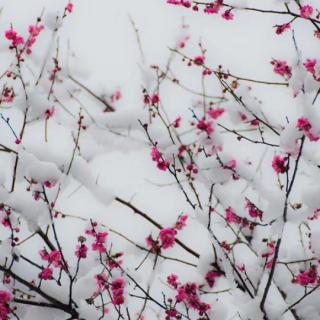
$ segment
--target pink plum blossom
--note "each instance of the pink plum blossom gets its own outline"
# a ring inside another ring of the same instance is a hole
[[[287,168],[287,163],[286,165],[287,159],[287,158],[279,155],[275,155],[272,161],[272,167],[277,174],[281,174],[286,172]]]
[[[291,78],[292,74],[292,68],[288,65],[286,61],[278,60],[274,60],[270,62],[274,67],[274,69],[273,69],[275,73],[280,75],[282,76],[286,76],[287,78]]]
[[[312,15],[314,11],[314,8],[310,5],[305,5],[301,7],[300,12],[300,16],[306,19],[309,19]]]
[[[53,269],[49,267],[45,268],[43,270],[39,275],[40,279],[45,280],[52,280],[53,278]]]
[[[159,236],[161,243],[161,245],[163,249],[167,249],[173,247],[175,244],[175,239],[177,232],[175,229],[171,228],[165,228],[160,231]]]

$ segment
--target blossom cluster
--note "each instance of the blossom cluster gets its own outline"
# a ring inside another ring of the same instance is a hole
[[[52,280],[53,278],[53,268],[56,268],[61,269],[63,266],[62,261],[61,254],[59,251],[55,250],[49,253],[44,249],[39,252],[42,261],[43,261],[47,262],[47,266],[43,269],[39,275],[39,278],[43,280]]]
[[[176,290],[176,294],[175,299],[176,303],[174,304],[186,303],[188,307],[192,309],[197,311],[200,316],[204,315],[211,309],[210,305],[202,301],[201,300],[199,293],[200,286],[193,282],[188,282],[184,284],[180,283],[176,274],[172,274],[167,277],[167,282],[172,288]],[[174,306],[171,309],[167,311],[167,319],[178,319],[179,314]]]
[[[146,239],[147,246],[152,250],[157,252],[161,250],[162,249],[168,249],[174,247],[174,246],[176,242],[176,236],[178,232],[179,231],[183,230],[186,226],[186,222],[188,218],[188,215],[184,214],[180,215],[178,219],[173,228],[168,227],[160,230],[159,235],[157,240],[154,240],[150,234]]]
[[[319,283],[319,277],[316,266],[311,266],[310,269],[307,270],[300,273],[293,279],[293,283],[296,283],[302,286],[306,286],[315,285]]]
[[[288,159],[287,157],[283,157],[279,155],[275,155],[273,158],[272,163],[272,167],[277,174],[282,174],[286,172],[287,170],[287,163]]]
[[[3,320],[8,320],[11,318],[12,312],[13,311],[11,306],[10,303],[12,302],[13,298],[12,294],[10,292],[6,291],[0,290],[0,319]]]
[[[87,229],[85,233],[93,238],[92,249],[93,251],[97,251],[99,253],[104,253],[107,251],[106,244],[108,233],[104,231],[95,230],[98,225],[99,224],[95,222],[91,222],[91,227]]]
[[[224,6],[223,0],[216,0],[213,2],[205,4],[204,9],[203,7],[203,12],[207,14],[216,14],[220,13],[220,12]],[[199,11],[199,6],[197,3],[193,4],[192,1],[186,0],[167,0],[167,3],[170,4],[187,8],[191,8],[194,11]],[[232,12],[232,8],[225,10],[221,13],[221,17],[225,19],[226,20],[233,20],[234,16]]]
[[[235,213],[234,209],[230,207],[228,207],[225,212],[225,221],[231,224],[235,224],[240,226],[243,228],[247,227],[248,228],[251,230],[253,230],[255,226],[255,224],[251,222],[246,218],[243,218],[239,216]]]
[[[151,156],[153,161],[156,162],[157,166],[157,168],[163,171],[166,171],[168,168],[170,164],[170,161],[163,158],[163,157],[157,147],[153,147],[151,151]]]
[[[119,305],[123,304],[125,300],[124,295],[125,281],[123,278],[119,278],[114,280],[113,280],[111,284],[111,289],[113,298],[112,303],[115,305]]]

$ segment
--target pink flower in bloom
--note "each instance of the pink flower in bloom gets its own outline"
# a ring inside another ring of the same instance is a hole
[[[151,154],[152,160],[156,162],[157,164],[158,169],[163,170],[161,171],[166,171],[170,164],[171,163],[167,160],[162,159],[161,155],[157,148],[155,147],[153,147],[151,151]]]
[[[287,160],[288,159],[279,155],[275,155],[272,161],[272,167],[277,174],[281,174],[286,172],[287,168],[287,163],[286,165]]]
[[[207,5],[206,4],[206,8],[204,10],[205,13],[210,14],[217,14],[220,10],[222,6],[223,2],[223,0],[217,0],[213,3],[211,3]]]
[[[226,209],[226,213],[225,218],[228,223],[230,223],[241,224],[242,220],[241,217],[238,216],[231,207],[230,207]]]
[[[153,147],[151,151],[151,156],[153,161],[159,161],[161,159],[161,155],[159,151],[156,147]]]
[[[310,141],[315,142],[319,140],[320,138],[320,134],[316,135],[312,132],[311,133],[312,126],[310,122],[307,118],[303,117],[300,117],[297,121],[296,127],[301,131],[303,131],[305,135],[309,138]]]
[[[213,123],[211,121],[207,121],[204,119],[203,119],[199,121],[197,125],[198,126],[196,127],[202,131],[206,132],[208,135],[209,137],[214,131]]]
[[[221,116],[222,116],[222,114],[226,111],[222,108],[218,108],[214,109],[209,109],[208,111],[208,115],[212,118],[216,120],[217,119]]]
[[[187,8],[190,8],[191,6],[191,2],[187,0],[181,0],[182,7],[183,6]]]
[[[220,8],[220,6],[207,6],[204,10],[205,13],[210,14],[217,14],[219,12]]]
[[[6,31],[5,33],[5,37],[9,40],[11,41],[11,46],[14,47],[18,47],[16,46],[20,45],[24,44],[24,40],[23,37],[19,36],[16,31],[14,31],[11,27],[11,29]]]
[[[94,237],[94,242],[92,245],[92,249],[93,251],[97,251],[101,253],[106,252],[105,243],[107,239],[108,233],[106,232],[97,232],[96,229],[97,225],[98,227],[98,223],[96,222],[91,222],[91,228],[87,229],[85,232],[86,234],[91,236]],[[80,239],[79,241],[83,240],[85,239],[78,238]]]
[[[169,309],[171,310],[166,310],[166,320],[172,319],[170,318],[177,319],[178,317],[178,312],[174,309]]]
[[[46,250],[43,250],[39,251],[40,256],[43,261],[49,261],[49,255],[47,251]]]
[[[185,289],[182,287],[181,286],[178,290],[178,293],[175,298],[176,298],[177,302],[181,302],[184,301],[187,297],[187,295]]]
[[[0,290],[0,320],[8,320],[10,319],[10,315],[12,312],[10,307],[10,303],[13,299],[13,297],[11,293],[7,291]]]
[[[188,304],[190,307],[196,310],[199,310],[200,309],[200,305],[201,303],[199,297],[196,295],[189,295],[187,298]]]
[[[152,105],[155,105],[159,103],[160,102],[160,98],[158,94],[156,93],[154,93],[151,98],[151,101]]]
[[[259,209],[251,202],[248,200],[246,200],[246,204],[245,206],[248,210],[248,212],[250,216],[250,217],[255,218],[260,218],[261,221],[263,213],[260,209]]]
[[[318,279],[318,276],[316,268],[313,266],[307,271],[302,272],[297,276],[293,279],[293,283],[297,283],[303,286],[306,286],[311,285],[316,283]]]
[[[185,290],[188,295],[195,295],[197,294],[198,286],[196,283],[192,283],[191,282],[187,283],[183,286]]]
[[[174,228],[177,230],[183,230],[181,229],[185,228],[187,219],[188,219],[188,215],[181,215],[178,220],[177,223],[176,223]]]
[[[37,26],[30,25],[29,27],[29,31],[28,29],[30,35],[32,36],[30,37],[37,37],[44,28],[44,26],[43,25]]]
[[[203,65],[205,61],[205,57],[203,56],[196,56],[193,60],[194,64],[198,65],[199,66]]]
[[[302,117],[298,119],[297,122],[296,126],[299,130],[307,132],[310,131],[310,130],[312,127],[309,120],[307,118],[303,117]]]
[[[32,52],[31,47],[35,44],[36,40],[40,33],[44,28],[44,26],[42,25],[36,26],[31,25],[30,27],[29,25],[29,32],[30,36],[26,43],[26,51],[29,56]]]
[[[55,250],[56,251],[52,251],[49,256],[49,263],[53,265],[55,267],[60,267],[61,265],[61,255],[59,251]]]
[[[313,133],[309,131],[309,132],[306,133],[306,135],[309,139],[310,141],[315,142],[319,141],[320,137],[319,133],[318,135],[314,135]]]
[[[44,268],[42,272],[39,275],[39,277],[43,280],[52,280],[53,278],[53,269],[49,267],[45,268]]]
[[[167,249],[173,247],[175,244],[175,237],[177,233],[177,232],[175,229],[171,228],[164,228],[166,229],[162,229],[159,234],[159,237],[161,241],[161,245],[163,249]]]
[[[308,72],[312,74],[313,78],[317,81],[320,81],[319,66],[318,61],[315,59],[307,59],[304,65]]]
[[[309,19],[312,15],[314,10],[312,6],[308,5],[305,5],[301,7],[300,11],[300,15],[302,18]]]
[[[107,239],[108,233],[106,232],[98,232],[96,235],[96,241],[101,243],[105,243]]]
[[[175,298],[177,303],[184,302],[191,308],[197,311],[199,315],[203,315],[210,310],[210,305],[205,303],[201,301],[199,296],[198,291],[199,288],[197,284],[189,282],[184,285],[177,288],[177,294]]]
[[[286,31],[291,29],[291,27],[290,23],[284,23],[286,24],[278,25],[276,28],[276,34],[279,35],[283,34]]]
[[[223,18],[228,21],[229,20],[233,20],[234,16],[234,15],[231,11],[231,9],[227,10],[222,14],[222,16]]]
[[[157,168],[163,171],[166,171],[168,168],[170,164],[171,163],[167,160],[163,161],[162,160],[157,163]]]
[[[309,72],[314,75],[315,73],[315,67],[317,63],[317,60],[315,59],[307,59],[305,63],[304,64],[304,65],[308,72]]]
[[[1,223],[4,227],[8,228],[12,228],[10,227],[12,226],[9,218],[7,217],[1,219]]]
[[[221,277],[221,273],[214,271],[209,271],[208,273],[207,271],[205,278],[210,288],[214,287],[215,283],[217,278]]]
[[[13,297],[11,293],[7,291],[0,290],[0,303],[3,304],[1,303],[5,304],[9,304],[13,299]]]
[[[167,279],[167,283],[172,287],[176,289],[177,289],[177,288],[180,283],[178,281],[178,276],[176,274],[172,274],[168,276]]]
[[[232,159],[232,160],[228,162],[228,163],[223,166],[224,169],[235,170],[237,166],[237,161],[234,159]]]
[[[73,11],[73,3],[69,2],[66,8],[66,10],[70,13],[74,12]]]
[[[15,93],[12,87],[8,87],[6,85],[2,92],[2,96],[0,98],[1,102],[6,103],[12,103],[15,97]]]
[[[60,267],[61,265],[61,255],[59,251],[57,250],[53,251],[50,253],[49,253],[45,250],[41,250],[39,253],[42,260],[45,261],[46,261],[50,264],[51,264],[55,267]]]
[[[97,252],[102,253],[106,252],[105,243],[107,239],[108,233],[106,232],[99,232],[95,234],[95,241],[92,245],[92,250],[95,251],[99,251]]]
[[[88,247],[84,244],[80,244],[82,245],[77,245],[75,253],[76,257],[78,257],[80,259],[85,259],[87,257]]]
[[[288,65],[286,61],[276,60],[274,60],[270,62],[274,67],[274,69],[273,69],[275,73],[280,75],[283,76],[287,76],[289,79],[292,75],[292,68],[289,66]]]
[[[44,182],[44,186],[47,188],[51,188],[55,186],[55,183],[51,182],[47,180]]]
[[[115,305],[120,305],[124,304],[125,301],[124,296],[125,280],[121,278],[119,278],[112,281],[111,288],[113,298],[112,303]]]

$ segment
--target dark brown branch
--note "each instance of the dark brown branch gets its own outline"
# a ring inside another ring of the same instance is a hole
[[[163,229],[162,225],[160,224],[149,216],[149,215],[143,212],[134,206],[130,203],[118,197],[116,197],[115,200],[120,203],[128,207],[134,211],[134,212],[142,217],[146,220],[148,221],[159,229]],[[187,246],[178,239],[176,239],[176,243],[186,251],[195,257],[198,258],[200,257],[200,254],[196,252],[192,249]]]
[[[106,101],[97,95],[90,89],[88,87],[81,83],[70,75],[67,77],[75,83],[92,96],[99,101],[106,107],[106,111],[110,112],[114,112],[115,110],[113,106],[112,106]]]
[[[39,287],[35,286],[28,281],[22,278],[11,270],[6,268],[1,265],[0,266],[0,271],[1,271],[10,276],[21,284],[25,286],[30,290],[35,292],[55,306],[55,308],[59,309],[71,315],[75,316],[78,314],[77,311],[53,297],[49,295],[40,289]]]

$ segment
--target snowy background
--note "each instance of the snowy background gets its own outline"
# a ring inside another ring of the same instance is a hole
[[[186,33],[191,37],[183,53],[192,57],[200,54],[198,45],[199,40],[207,50],[206,65],[216,68],[220,64],[238,76],[271,81],[282,81],[272,72],[271,58],[287,60],[289,64],[294,64],[297,58],[291,32],[278,37],[272,27],[287,21],[282,16],[257,14],[235,11],[234,21],[223,21],[221,17],[201,14],[168,5],[164,0],[123,0],[119,1],[97,0],[80,0],[74,2],[74,11],[64,23],[63,30],[59,34],[61,62],[72,75],[99,95],[110,95],[119,89],[124,97],[116,104],[116,113],[102,113],[99,103],[83,92],[68,104],[69,111],[76,117],[80,101],[88,116],[97,125],[80,137],[81,156],[88,162],[75,164],[72,177],[63,180],[63,190],[54,208],[64,214],[96,220],[121,233],[138,243],[144,245],[146,236],[155,231],[150,224],[134,214],[130,209],[114,201],[110,204],[107,198],[114,195],[129,201],[165,226],[173,225],[180,213],[189,213],[191,217],[196,217],[171,177],[156,169],[150,157],[150,147],[137,120],[145,121],[148,115],[143,105],[142,87],[154,88],[155,84],[149,65],[154,64],[164,69],[170,56],[170,51]],[[23,147],[43,161],[54,160],[57,166],[70,161],[74,143],[71,133],[75,121],[59,108],[55,120],[48,123],[48,142],[44,144],[43,121],[35,121],[28,126],[21,146],[16,146],[11,132],[3,122],[0,126],[0,142],[14,149]],[[0,35],[4,34],[11,24],[23,34],[44,8],[44,21],[49,24],[53,14],[65,7],[65,1],[15,0],[0,0]],[[286,123],[286,117],[294,119],[301,114],[303,107],[311,98],[307,97],[294,98],[290,88],[251,84],[253,96],[262,101],[262,109],[269,121],[282,125]],[[261,204],[272,211],[273,207],[264,201],[271,201],[278,188],[276,177],[262,174],[264,166],[269,168],[275,151],[264,146],[253,146],[228,136],[226,150],[242,163],[252,162],[255,168],[263,155],[264,163],[257,173],[257,179],[261,184],[261,190],[270,190],[270,199],[261,199]],[[190,109],[200,98],[168,82],[162,86],[161,97],[164,107],[172,121],[178,116],[191,119]],[[210,241],[197,219],[190,218],[187,229],[179,234],[179,239],[206,257],[209,253]],[[88,223],[71,218],[65,218],[57,222],[58,232],[65,239],[64,250],[72,257],[78,237]],[[312,37],[312,26],[299,21],[295,25],[295,35],[304,60],[319,55],[319,40]],[[177,78],[188,88],[201,92],[201,71],[186,67],[176,55],[172,67]],[[159,282],[170,272],[177,272],[187,280],[201,280],[201,275],[189,271],[191,267],[165,261],[155,276]],[[112,239],[116,248],[127,253],[126,264],[134,268],[144,256],[129,243],[113,234]],[[237,297],[226,294],[214,309],[213,319],[232,319]],[[43,53],[50,49],[50,32],[46,29],[34,47],[34,54],[28,63],[33,69],[43,63]],[[1,185],[8,187],[11,182],[12,158],[1,154]],[[293,228],[284,255],[295,259],[303,258],[304,253],[296,249],[297,230]],[[0,45],[0,75],[6,70],[12,59],[7,49],[8,43],[2,38]],[[10,117],[12,127],[19,130],[22,117],[18,99],[17,106],[1,111]],[[236,205],[239,189],[244,190],[245,183],[226,190],[222,188],[219,195]],[[246,2],[248,6],[277,9],[282,7],[281,1],[253,0]],[[76,87],[71,80],[56,89],[63,102],[68,100],[68,93]],[[170,250],[169,255],[197,264],[197,259],[183,252],[178,246]],[[206,91],[208,95],[216,96],[221,94],[215,81],[207,80]],[[36,308],[25,312],[23,319],[47,319]],[[148,283],[154,280],[144,278],[152,264],[151,260],[135,275]],[[304,319],[320,319],[319,310],[310,299],[310,318],[306,314]],[[19,250],[30,253],[39,240],[35,237]],[[143,60],[130,19],[134,21],[139,33],[144,58]],[[18,271],[31,280],[34,275],[21,262]],[[35,167],[26,169],[41,176],[46,174],[47,168],[38,168],[35,161]],[[273,305],[274,319],[279,319],[284,307]],[[295,191],[295,203],[301,200],[302,182]],[[208,191],[206,183],[198,183],[199,192],[206,195]],[[248,269],[254,268],[255,259],[247,257]],[[153,310],[146,312],[146,319],[156,319]],[[26,189],[22,175],[16,188]],[[90,263],[79,272],[83,275],[90,271]],[[219,289],[227,288],[230,283],[226,280],[221,282]],[[18,206],[26,199],[9,199]],[[57,292],[46,283],[48,290],[59,296],[61,292]],[[25,162],[30,164],[33,160],[27,153]],[[33,101],[35,105],[41,104],[36,94]],[[53,319],[61,319],[58,313],[49,316]],[[37,223],[44,223],[41,216],[36,216]],[[294,294],[289,297],[292,303],[297,298]],[[187,30],[181,28],[182,23],[190,26]],[[93,175],[82,170],[89,167]],[[293,319],[291,315],[287,314],[283,319]],[[32,203],[26,211],[35,209]],[[245,1],[232,1],[238,5]],[[317,152],[311,156],[318,160]],[[1,193],[1,198],[6,198],[7,194]],[[101,130],[102,126],[107,126],[108,130]]]

